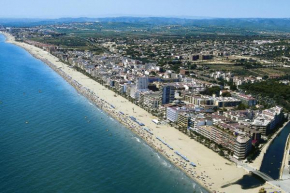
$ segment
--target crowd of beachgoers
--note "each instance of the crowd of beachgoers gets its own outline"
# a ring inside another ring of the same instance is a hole
[[[81,94],[91,101],[96,106],[104,111],[117,120],[136,134],[144,140],[149,145],[163,155],[170,161],[181,169],[189,176],[208,189],[212,191],[211,187],[215,182],[211,182],[211,178],[206,174],[206,171],[199,172],[194,169],[199,165],[199,162],[195,163],[191,162],[184,156],[175,151],[170,145],[166,143],[161,139],[159,137],[155,136],[153,132],[143,124],[140,124],[134,117],[127,115],[122,112],[117,110],[113,105],[109,103],[105,100],[100,98],[97,94],[88,88],[87,88],[74,79],[68,74],[60,68],[54,65],[54,64],[47,60],[42,59],[43,61],[66,80],[70,84]]]

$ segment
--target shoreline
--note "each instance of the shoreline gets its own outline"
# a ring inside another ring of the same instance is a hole
[[[128,129],[130,129],[133,133],[139,137],[147,144],[168,161],[180,170],[187,176],[192,179],[195,183],[209,192],[213,191],[204,186],[198,179],[191,176],[188,172],[175,162],[170,159],[170,155],[166,154],[161,146],[159,149],[156,144],[155,146],[149,139],[152,139],[153,141],[157,141],[150,135],[145,132],[146,131],[142,132],[143,128],[138,125],[134,122],[129,119],[128,116],[124,115],[123,117],[118,116],[119,113],[113,110],[112,105],[105,101],[106,100],[100,99],[96,95],[95,96],[91,90],[84,87],[76,81],[75,81],[69,76],[62,71],[61,68],[57,68],[53,63],[45,59],[41,58],[40,58],[35,54],[30,52],[30,50],[17,44],[17,42],[13,43],[12,43],[10,39],[9,41],[6,40],[7,43],[11,43],[24,49],[31,54],[35,58],[40,60],[47,65],[58,74],[77,91],[77,92],[85,97],[91,102],[98,108],[106,113]],[[3,34],[8,40],[7,34]],[[139,127],[139,130],[136,129]],[[104,87],[104,89],[108,89],[106,88]],[[68,64],[63,64],[66,65]]]
[[[15,41],[11,35],[2,33],[7,37],[6,42],[14,44],[26,50],[34,57],[40,60],[46,64],[61,76],[81,94],[84,96],[95,105],[110,115],[141,138],[150,146],[197,183],[205,189],[211,192],[215,191],[220,192],[232,192],[236,191],[241,192],[257,192],[262,186],[252,189],[243,189],[238,185],[233,185],[226,188],[221,188],[222,186],[238,180],[248,173],[234,164],[216,154],[206,147],[191,139],[186,135],[169,126],[157,126],[150,121],[155,118],[139,107],[131,103],[126,99],[118,95],[115,97],[115,93],[106,88],[100,84],[65,64],[58,61],[60,60],[47,52],[41,49],[25,43]],[[198,166],[196,167],[189,166],[191,165],[173,152],[179,151]],[[131,119],[129,116],[134,116],[148,127],[153,134],[150,133]],[[157,137],[169,143],[173,150],[157,139]],[[265,184],[262,187],[274,189]],[[136,110],[132,112],[132,108]]]

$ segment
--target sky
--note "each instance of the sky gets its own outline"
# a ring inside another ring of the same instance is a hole
[[[0,18],[50,18],[73,17],[105,17],[128,16],[149,16],[172,17],[195,17],[240,18],[290,18],[290,0],[0,0]]]

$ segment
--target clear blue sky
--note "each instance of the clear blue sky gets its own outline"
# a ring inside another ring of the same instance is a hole
[[[254,18],[258,17],[267,18],[290,18],[290,0],[0,0],[0,17],[11,18],[48,18],[71,17],[95,17],[118,16],[166,16],[170,17],[179,16],[192,16],[211,17],[234,18]]]

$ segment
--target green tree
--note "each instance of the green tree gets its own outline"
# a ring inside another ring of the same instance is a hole
[[[212,87],[206,88],[206,90],[202,92],[201,93],[201,94],[210,95],[217,94],[215,95],[219,96],[220,89],[221,90],[219,86],[214,86]]]
[[[226,97],[231,97],[231,94],[229,92],[225,92],[221,94],[223,95],[221,96]]]
[[[246,105],[242,103],[240,103],[236,109],[239,110],[244,110],[248,108],[247,105]]]

